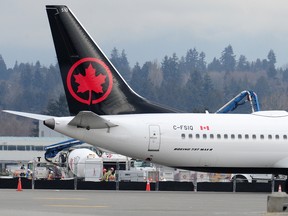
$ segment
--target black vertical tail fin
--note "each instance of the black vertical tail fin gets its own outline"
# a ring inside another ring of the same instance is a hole
[[[79,112],[85,110],[89,110],[101,115],[136,113],[154,113],[173,112],[173,111],[151,103],[134,92],[123,79],[109,60],[85,30],[67,6],[57,5],[59,6],[46,6],[48,17],[53,38],[65,91],[68,104],[71,115],[75,115]]]

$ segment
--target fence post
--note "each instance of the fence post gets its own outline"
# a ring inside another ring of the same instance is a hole
[[[74,166],[74,190],[77,190],[77,173],[78,175],[77,170],[77,164],[75,161]]]
[[[155,187],[155,191],[159,191],[159,187],[160,173],[160,168],[157,167],[156,171],[157,169],[156,174],[156,178],[155,181],[156,179]]]
[[[35,188],[35,171],[36,169],[35,168],[36,164],[34,159],[33,160],[32,176],[32,190],[36,189]]]
[[[237,179],[235,175],[233,178],[233,192],[236,192],[236,189]]]
[[[120,168],[119,161],[117,161],[116,164],[115,178],[116,182],[116,189],[118,192],[119,188],[119,170]]]
[[[275,187],[275,176],[276,175],[272,174],[271,181],[271,191],[273,194]]]
[[[194,187],[194,192],[197,192],[197,172],[195,172],[194,175],[193,183]]]

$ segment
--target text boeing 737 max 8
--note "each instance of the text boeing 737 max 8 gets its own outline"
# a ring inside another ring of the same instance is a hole
[[[219,114],[179,113],[152,103],[138,95],[128,86],[98,46],[91,38],[72,13],[66,6],[46,6],[48,16],[66,95],[71,115],[70,117],[55,117],[11,111],[5,111],[11,113],[36,119],[43,120],[45,125],[54,130],[73,138],[78,139],[96,146],[138,159],[148,160],[163,165],[191,170],[227,173],[263,173],[288,174],[288,113],[284,111],[261,111],[250,114]]]

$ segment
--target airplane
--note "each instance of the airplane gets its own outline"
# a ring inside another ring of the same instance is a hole
[[[121,76],[103,52],[86,31],[68,7],[64,5],[47,5],[46,8],[69,109],[71,116],[59,117],[5,110],[3,111],[14,114],[43,121],[46,126],[65,135],[116,153],[166,166],[183,169],[206,172],[231,173],[255,173],[288,174],[288,112],[280,110],[264,111],[259,111],[248,114],[194,113],[182,113],[153,103],[134,92]]]

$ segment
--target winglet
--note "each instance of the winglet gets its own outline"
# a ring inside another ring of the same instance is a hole
[[[69,125],[78,127],[82,128],[91,129],[98,129],[109,128],[119,126],[115,124],[114,124],[109,121],[90,111],[81,111],[68,123]]]

